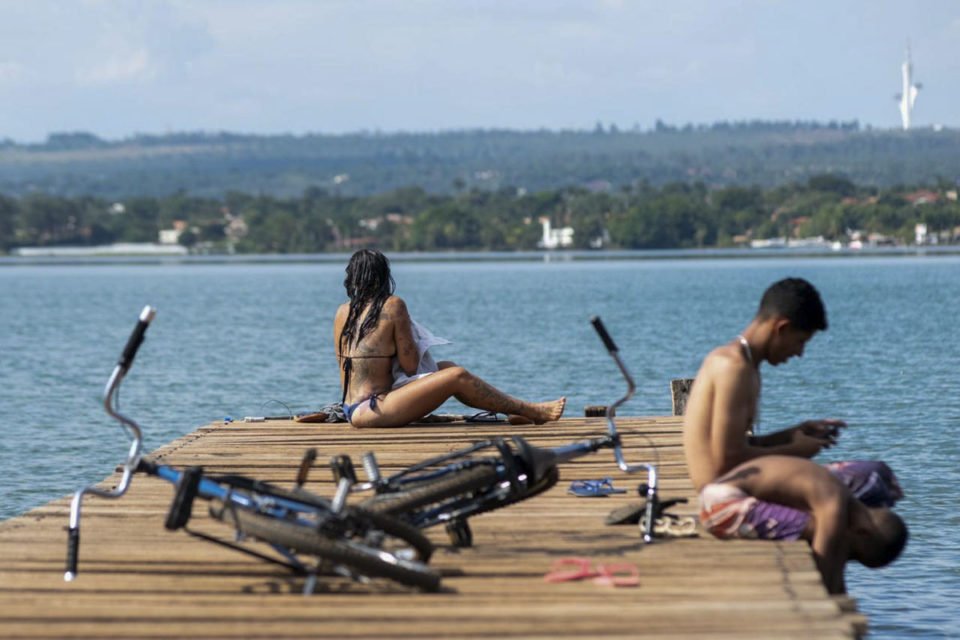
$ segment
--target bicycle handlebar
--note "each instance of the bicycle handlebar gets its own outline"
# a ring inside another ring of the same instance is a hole
[[[70,528],[68,532],[68,545],[66,567],[66,571],[64,575],[65,581],[69,582],[74,580],[77,574],[78,557],[80,536],[79,528]]]
[[[627,390],[625,395],[606,408],[606,417],[609,433],[614,442],[613,450],[618,467],[626,473],[634,473],[641,470],[647,471],[654,486],[656,485],[656,466],[645,463],[634,465],[629,464],[624,457],[614,419],[617,408],[631,398],[636,389],[634,380],[619,355],[618,348],[606,329],[601,319],[597,316],[592,316],[590,321],[599,336],[620,370],[627,384]]]
[[[141,456],[142,434],[140,427],[131,419],[117,412],[113,405],[114,395],[133,362],[138,350],[144,339],[146,330],[157,313],[150,305],[144,307],[117,363],[113,370],[105,388],[103,401],[106,412],[121,423],[132,438],[126,461],[124,462],[121,480],[113,490],[102,489],[92,485],[84,487],[75,492],[72,500],[68,533],[67,564],[64,576],[65,581],[72,581],[78,573],[79,533],[82,500],[85,495],[90,494],[108,498],[118,498],[125,494],[128,489]]]
[[[156,313],[155,309],[148,305],[144,307],[139,316],[138,321],[128,340],[117,364],[124,372],[128,371],[133,362],[137,352],[144,339],[146,330]]]
[[[603,342],[608,351],[612,353],[618,352],[618,348],[610,336],[601,320],[598,316],[592,316],[590,320],[591,323]]]

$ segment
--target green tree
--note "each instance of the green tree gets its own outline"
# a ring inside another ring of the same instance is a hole
[[[17,219],[19,215],[19,208],[17,203],[14,199],[0,194],[0,250],[6,251],[16,243],[15,235],[17,228]]]
[[[480,242],[481,224],[474,215],[459,204],[451,202],[434,206],[421,213],[412,225],[411,233],[414,246],[421,250],[441,250],[479,248]]]

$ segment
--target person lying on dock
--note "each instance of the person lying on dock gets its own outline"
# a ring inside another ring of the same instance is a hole
[[[417,376],[421,358],[410,317],[403,299],[394,295],[395,285],[387,257],[377,250],[360,250],[353,254],[346,269],[345,286],[349,301],[338,308],[334,323],[334,345],[340,368],[343,410],[349,423],[358,427],[380,427],[403,426],[428,414],[452,397],[473,408],[520,417],[537,424],[560,419],[565,407],[565,397],[546,402],[526,402],[507,395],[455,363],[440,362],[437,372]],[[401,386],[394,388],[394,361],[406,376],[414,377]]]
[[[745,330],[732,341],[715,349],[705,358],[691,389],[684,416],[683,444],[692,480],[697,489],[742,463],[764,455],[781,455],[811,458],[836,443],[841,428],[846,426],[842,420],[830,419],[808,420],[780,431],[760,436],[752,434],[757,412],[761,385],[760,366],[764,361],[776,367],[794,357],[802,357],[805,346],[816,332],[827,329],[826,311],[818,292],[808,281],[797,278],[788,278],[772,284],[764,293],[757,313]],[[825,466],[868,506],[891,506],[904,495],[896,477],[888,465],[880,461],[859,460],[831,463]]]
[[[821,467],[807,460],[835,443],[844,421],[829,419],[809,420],[766,436],[753,436],[752,429],[757,413],[761,383],[759,366],[764,362],[776,366],[802,354],[806,345],[816,332],[827,329],[826,312],[818,292],[809,282],[794,277],[775,282],[764,293],[757,313],[743,333],[730,342],[715,349],[705,358],[691,389],[684,417],[683,447],[692,483],[700,493],[701,504],[713,504],[713,496],[703,494],[706,488],[741,465],[762,462],[762,467],[799,463],[786,466],[809,476],[797,481],[824,485],[819,488],[828,493],[835,491],[834,483],[823,484],[825,476],[835,479],[868,507],[891,506],[903,495],[896,477],[886,464],[876,461],[840,462]],[[820,536],[815,547],[827,554],[817,557],[829,589],[842,587],[843,542],[838,542],[846,528],[846,521],[839,520],[849,509],[821,511],[814,527],[835,532],[831,537]],[[761,522],[744,519],[739,536],[789,540],[799,532],[777,526],[765,529]],[[807,503],[793,495],[791,504],[809,514],[812,501],[807,494]],[[765,509],[750,512],[752,518],[763,518]],[[778,494],[763,491],[775,501]],[[830,522],[822,522],[825,517],[835,518]]]
[[[700,493],[701,521],[707,531],[719,538],[791,540],[803,539],[809,542],[818,568],[828,591],[835,594],[845,593],[844,569],[847,560],[856,560],[871,568],[882,567],[894,561],[904,548],[909,533],[902,519],[887,507],[867,507],[832,473],[823,467],[803,458],[771,455],[759,457],[739,465],[722,477],[703,486]]]

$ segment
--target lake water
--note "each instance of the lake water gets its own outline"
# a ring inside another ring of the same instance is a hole
[[[898,510],[911,527],[911,543],[894,566],[872,572],[852,563],[847,586],[871,619],[873,638],[949,637],[956,633],[960,592],[960,517],[957,508],[960,401],[957,384],[960,343],[953,325],[960,313],[960,258],[952,256],[813,259],[717,259],[515,262],[395,262],[397,286],[416,319],[455,343],[438,349],[438,355],[459,362],[510,393],[533,400],[568,395],[570,415],[580,415],[585,404],[605,404],[622,391],[617,371],[588,324],[590,314],[602,315],[640,387],[622,415],[668,414],[670,378],[693,376],[704,354],[745,327],[766,285],[788,275],[807,277],[820,288],[828,309],[830,330],[811,341],[804,358],[765,372],[760,433],[816,416],[844,417],[851,426],[824,459],[879,458],[891,463],[908,493]],[[340,398],[331,335],[332,314],[343,296],[343,259],[339,263],[20,266],[0,266],[0,407],[6,422],[0,448],[0,518],[10,517],[108,475],[126,453],[126,442],[99,406],[103,384],[143,304],[155,305],[159,313],[122,393],[122,406],[145,425],[147,451],[223,416],[276,415],[316,408]]]

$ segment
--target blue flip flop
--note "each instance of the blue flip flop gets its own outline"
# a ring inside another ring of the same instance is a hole
[[[613,494],[619,494],[626,493],[626,489],[618,489],[613,487],[612,478],[608,477],[607,478],[591,480],[576,480],[572,482],[568,490],[569,493],[579,497],[604,497]]]

